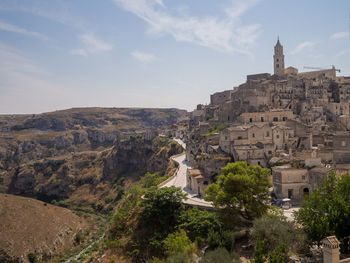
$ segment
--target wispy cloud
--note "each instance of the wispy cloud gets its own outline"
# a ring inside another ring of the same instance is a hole
[[[291,52],[291,54],[295,54],[299,53],[308,48],[314,47],[316,44],[316,42],[306,41],[301,43]]]
[[[343,50],[336,54],[336,57],[340,57],[349,53],[350,53],[350,49],[347,49]]]
[[[17,26],[0,21],[0,30],[15,33],[22,34],[24,35],[36,37],[44,39],[48,39],[48,37],[40,33],[28,30]]]
[[[31,75],[31,76],[35,75],[40,76],[47,75],[48,73],[39,67],[30,59],[25,56],[18,50],[1,43],[0,44],[0,61],[1,59],[0,68],[0,73],[5,78],[10,75]]]
[[[137,60],[141,61],[142,62],[151,62],[155,60],[156,59],[155,55],[148,53],[146,53],[138,51],[133,51],[132,53],[131,51],[131,56]]]
[[[77,38],[82,42],[83,46],[82,48],[74,49],[69,51],[69,53],[73,55],[88,56],[89,54],[93,54],[99,52],[105,51],[109,51],[113,49],[113,46],[110,44],[98,39],[92,34],[85,34],[77,36],[79,37]]]
[[[349,32],[337,32],[330,36],[331,39],[338,39],[345,38],[349,37]]]
[[[82,30],[86,30],[86,28],[89,28],[84,20],[78,15],[72,13],[72,9],[68,2],[57,0],[49,0],[51,1],[43,0],[30,1],[8,0],[2,0],[0,4],[0,10],[9,11],[21,12],[28,13],[48,19],[70,27],[73,27]]]
[[[262,30],[261,24],[254,24],[242,25],[240,17],[257,3],[257,0],[241,0],[232,2],[232,5],[223,10],[225,15],[221,17],[198,17],[186,15],[176,15],[170,14],[164,4],[161,0],[114,0],[118,5],[142,19],[149,25],[148,33],[153,35],[168,34],[172,36],[176,41],[183,42],[187,42],[206,47],[230,53],[234,51],[249,54],[249,47],[255,43]]]

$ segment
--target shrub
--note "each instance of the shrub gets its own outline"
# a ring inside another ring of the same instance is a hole
[[[195,263],[195,262],[192,256],[187,254],[188,253],[182,253],[178,254],[170,256],[166,259],[165,263]]]
[[[288,261],[287,249],[285,244],[283,243],[282,243],[272,252],[268,255],[268,257],[269,263],[284,263]]]
[[[141,181],[142,187],[147,188],[148,188],[159,185],[160,183],[164,181],[171,176],[168,175],[160,176],[159,177],[157,172],[152,174],[148,172],[142,177],[141,176]]]
[[[240,262],[239,259],[238,255],[234,253],[230,253],[224,248],[221,247],[214,250],[206,252],[199,262],[200,263],[236,263]]]
[[[266,240],[266,249],[270,252],[277,248],[281,243],[288,244],[287,251],[289,250],[295,252],[297,252],[301,247],[305,246],[306,236],[303,230],[295,228],[292,222],[289,222],[281,218],[274,216],[265,216],[254,220],[251,232],[252,239],[257,241],[259,236],[262,240]]]
[[[38,262],[38,258],[37,258],[36,254],[32,253],[29,253],[27,256],[30,263],[37,263]]]
[[[261,240],[259,236],[256,241],[255,249],[254,254],[253,263],[265,263],[265,257],[267,252],[266,251],[266,240]]]
[[[222,230],[219,232],[215,232],[217,231],[210,230],[208,234],[208,240],[207,238],[208,247],[211,249],[215,249],[219,247],[223,247],[227,249],[228,251],[232,251],[232,250],[234,243],[234,234],[232,231],[226,230]]]
[[[79,232],[75,235],[74,242],[75,243],[73,244],[78,245],[83,242],[84,238],[82,234]]]
[[[186,252],[188,253],[193,251],[194,249],[194,245],[188,237],[185,231],[184,230],[180,230],[180,231],[173,233],[169,234],[165,240],[163,241],[165,253],[168,255],[174,255]]]

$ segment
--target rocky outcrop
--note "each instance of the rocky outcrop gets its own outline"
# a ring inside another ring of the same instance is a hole
[[[109,146],[113,145],[113,143],[118,137],[118,133],[117,131],[103,132],[105,131],[95,130],[90,129],[88,130],[87,131],[88,135],[88,139],[90,142],[92,148],[96,148],[100,146]]]
[[[12,179],[9,192],[19,195],[32,195],[34,194],[34,190],[36,183],[35,179],[35,175],[31,169],[25,168],[18,168],[15,175]]]
[[[139,170],[142,174],[146,172],[147,163],[150,158],[154,152],[154,149],[151,141],[147,141],[140,138],[141,139],[134,138],[134,139],[117,142],[116,146],[113,149],[104,160],[103,178],[109,180],[116,180],[120,175],[125,174],[132,173]]]
[[[144,175],[147,171],[152,173],[157,172],[161,174],[165,173],[169,165],[170,157],[182,152],[182,147],[176,143],[167,142],[165,145],[160,145],[156,143],[156,139],[152,141],[145,140],[141,138],[135,138],[125,141],[117,142],[117,144],[110,153],[104,160],[103,178],[107,180],[116,180],[119,176],[124,175],[131,174],[136,172],[140,176]]]

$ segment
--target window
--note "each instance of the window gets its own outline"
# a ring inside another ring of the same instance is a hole
[[[237,139],[240,140],[242,139],[242,136],[238,136]]]
[[[278,121],[278,117],[273,117],[273,121],[276,122]]]
[[[255,133],[254,134],[253,132],[252,137],[255,138]]]
[[[225,140],[229,139],[227,138],[229,137],[225,136]]]
[[[270,132],[268,130],[266,133],[266,137],[269,137],[270,136]]]
[[[288,189],[288,198],[292,199],[293,195],[293,189]]]
[[[304,174],[302,177],[303,182],[304,180],[305,182],[306,177]]]
[[[279,64],[277,64],[276,67],[279,68]]]
[[[291,182],[292,181],[292,177],[290,176],[288,176],[288,182]]]
[[[261,117],[261,122],[264,122],[264,117]]]
[[[277,63],[279,61],[278,57],[277,59]]]
[[[204,181],[203,183],[204,185],[208,185],[208,181]]]
[[[346,141],[342,141],[341,144],[342,147],[345,147],[346,145]]]
[[[288,135],[289,138],[292,138],[292,136],[290,132]]]
[[[279,137],[278,133],[276,136],[277,140]]]
[[[283,117],[282,120],[285,121],[287,120],[287,117]],[[289,108],[290,108],[290,107],[289,106]]]
[[[272,151],[268,151],[268,154],[271,155],[272,153]]]
[[[253,119],[251,118],[250,117],[249,122],[253,122]]]

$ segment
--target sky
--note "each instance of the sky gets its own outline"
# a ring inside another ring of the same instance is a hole
[[[246,80],[246,75],[273,71],[273,49],[278,37],[284,48],[286,66],[295,66],[301,71],[307,71],[303,66],[329,68],[333,65],[342,70],[340,75],[350,76],[350,0],[295,0],[291,1],[271,0],[72,0],[0,0],[0,114],[39,113],[75,107],[145,107],[178,108],[192,110],[199,104],[209,103],[211,94],[238,86]]]

